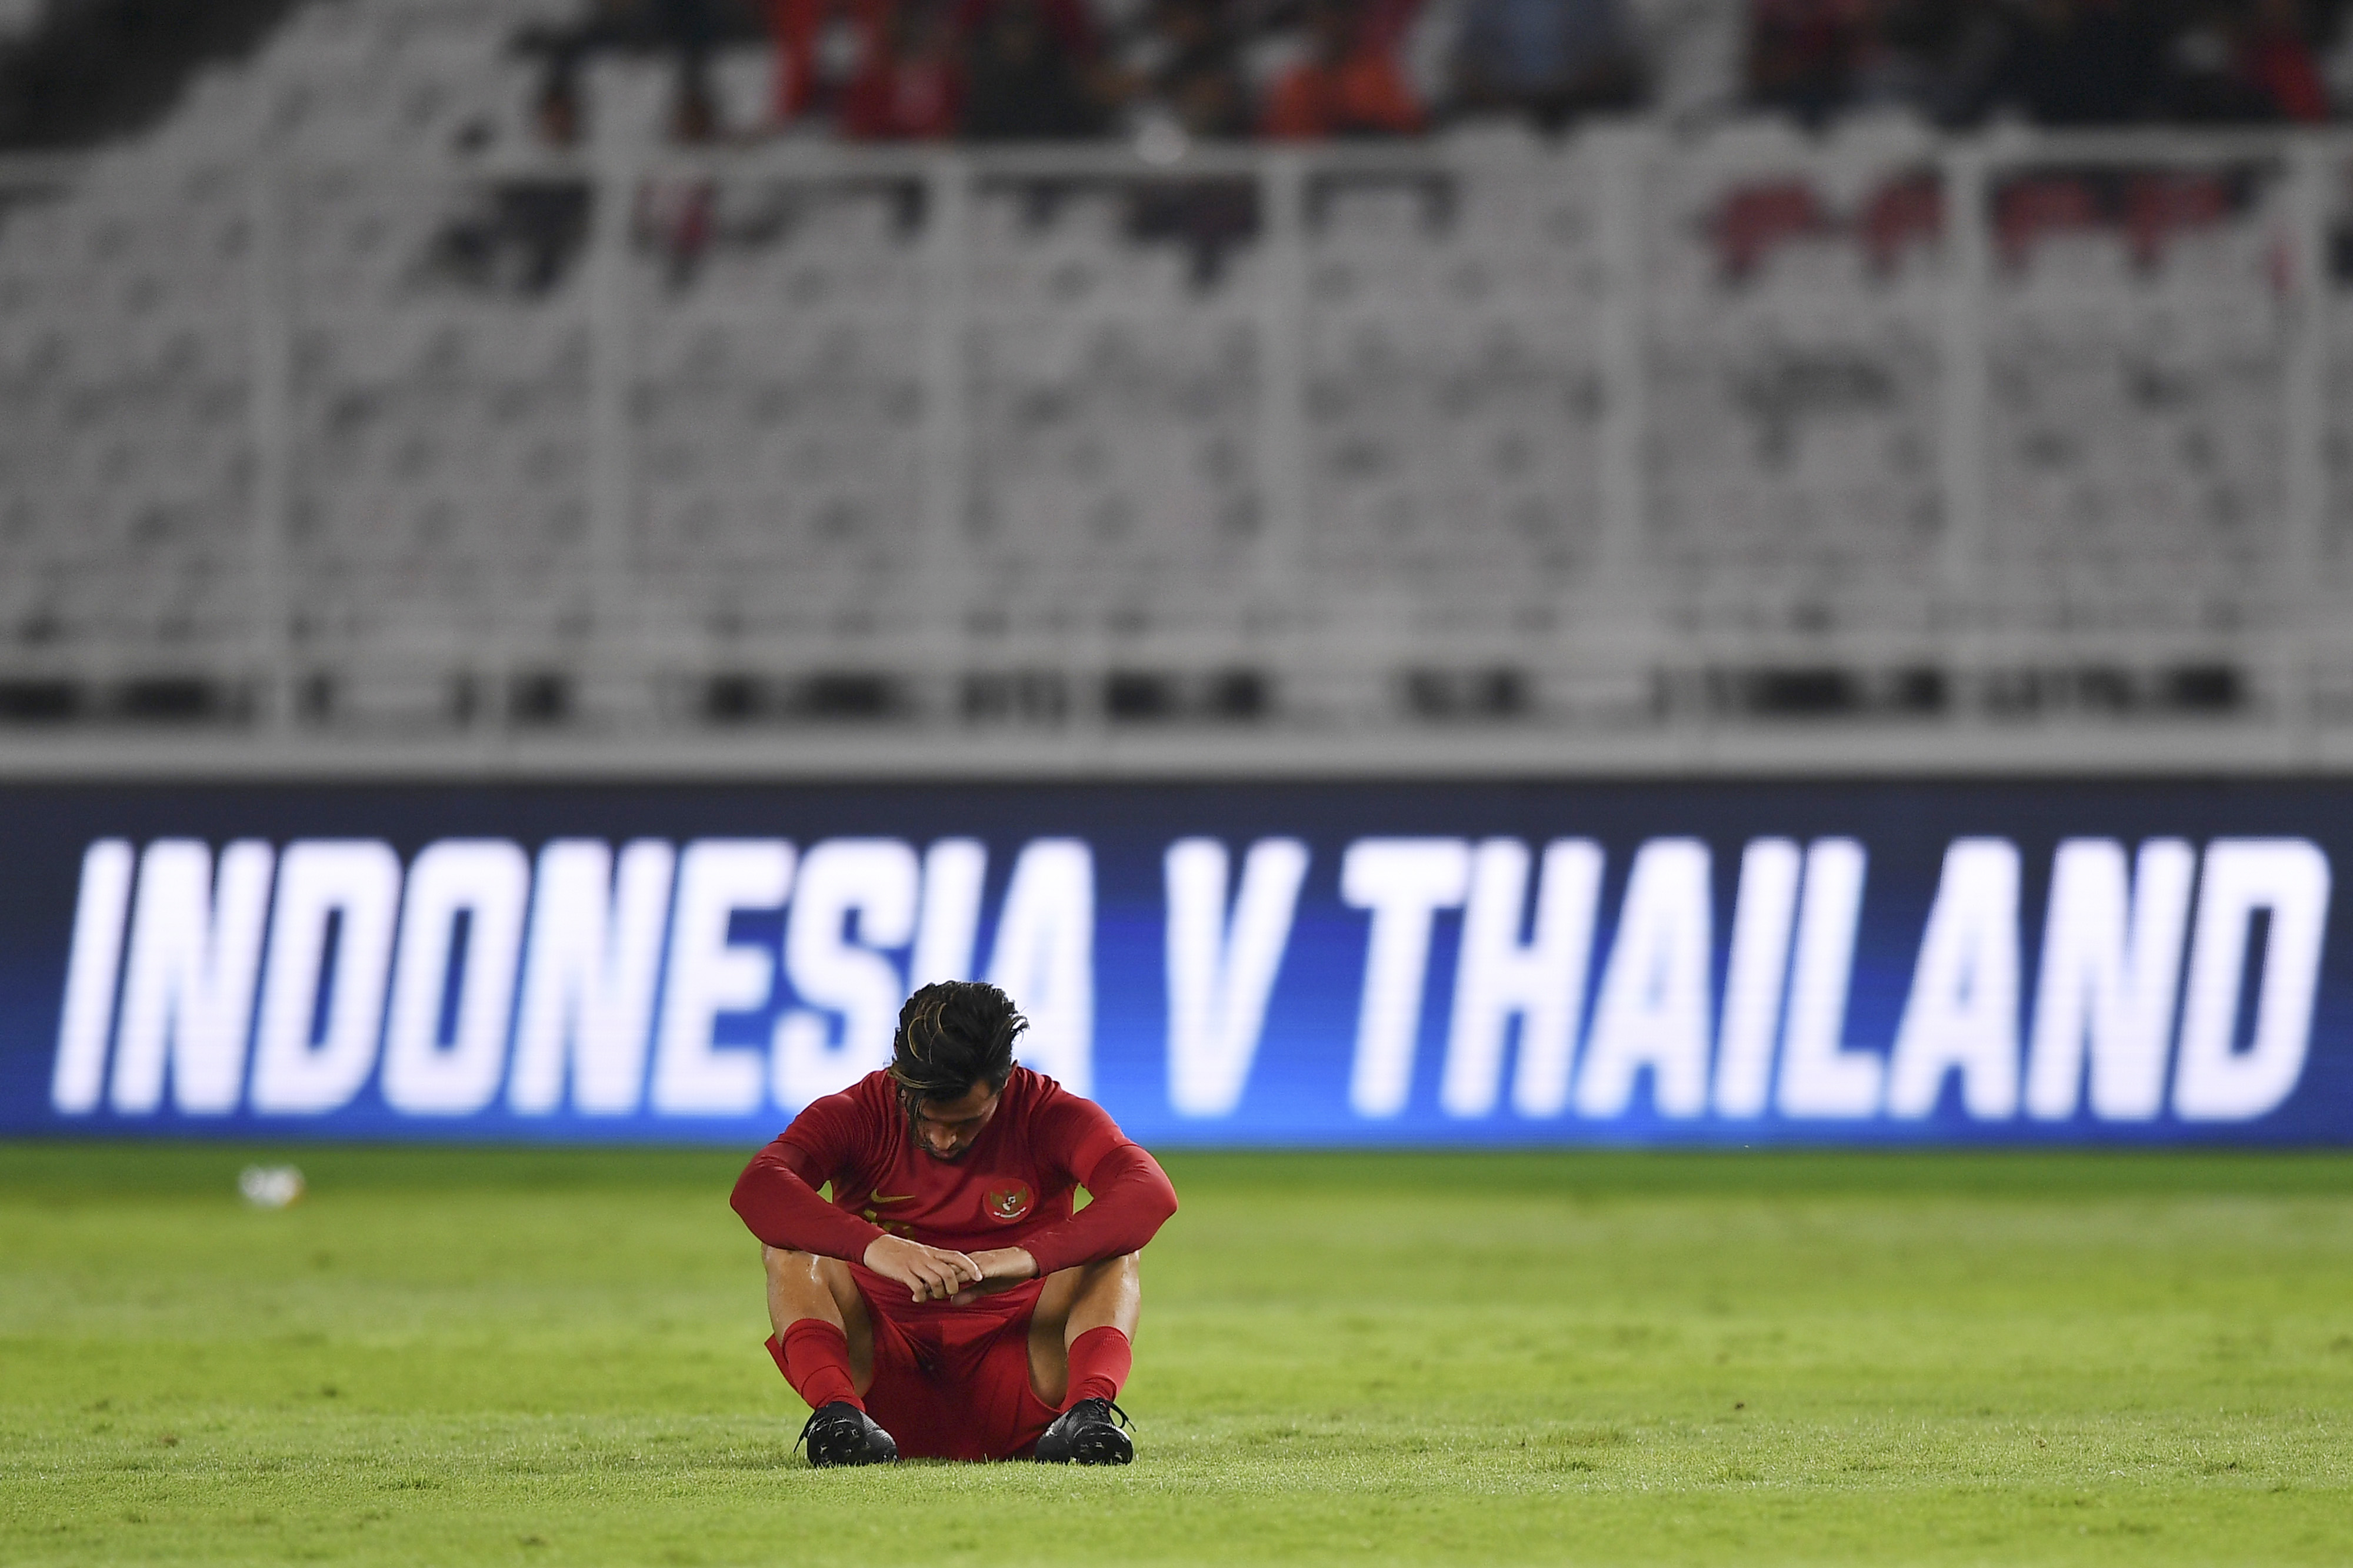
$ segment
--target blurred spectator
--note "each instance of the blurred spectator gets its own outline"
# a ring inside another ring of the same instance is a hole
[[[1715,18],[1712,83],[1744,79],[1746,100],[1818,128],[1848,110],[1893,106],[1952,127],[2004,112],[2054,128],[2147,122],[2312,122],[2327,118],[2331,81],[2353,99],[2353,0],[589,0],[590,19],[567,32],[569,58],[595,45],[676,50],[681,61],[679,132],[693,135],[692,75],[744,7],[764,9],[776,44],[779,117],[838,109],[843,133],[855,139],[1062,139],[1118,130],[1168,144],[1256,133],[1280,140],[1398,135],[1427,129],[1427,101],[1443,93],[1451,110],[1522,115],[1551,132],[1594,113],[1637,108],[1656,89],[1705,113],[1724,102],[1724,85],[1674,86],[1704,18]],[[2343,36],[2348,47],[2324,69],[2319,56]],[[1745,26],[1746,66],[1733,62]]]
[[[1873,40],[1873,12],[1867,0],[1757,0],[1752,12],[1748,67],[1748,98],[1758,106],[1784,110],[1807,127],[1818,127],[1852,100],[1857,68]]]
[[[2238,69],[2238,18],[2222,5],[2208,1],[2196,6],[2168,38],[2161,61],[2164,72],[2164,109],[2167,118],[2189,123],[2242,123],[2263,118],[2258,89]]]
[[[1024,10],[1037,16],[1050,32],[1065,58],[1082,65],[1092,65],[1100,49],[1087,0],[956,0],[956,25],[960,36],[968,38],[977,36],[998,13],[1008,10]]]
[[[892,0],[767,0],[767,21],[775,58],[773,114],[777,124],[786,123],[816,108],[821,94],[821,60],[828,27],[848,26],[860,44],[860,67],[871,70],[885,43],[892,8]]]
[[[1908,107],[1933,122],[1948,127],[1975,123],[1989,110],[1995,79],[2006,68],[2021,22],[2015,0],[1991,5],[1983,0],[1875,0],[1878,14],[1858,64],[1853,100],[1858,106],[1897,104]]]
[[[516,38],[517,47],[546,56],[547,80],[576,83],[582,63],[590,54],[602,51],[661,52],[674,55],[678,69],[670,112],[671,134],[687,142],[711,140],[720,132],[720,118],[710,76],[712,56],[722,39],[741,36],[751,24],[733,0],[595,0],[581,21],[567,26],[530,28]],[[575,132],[579,120],[576,89],[573,88]]]
[[[1308,55],[1274,83],[1261,123],[1263,133],[1274,139],[1294,140],[1411,134],[1425,128],[1424,112],[1407,79],[1396,49],[1404,21],[1410,20],[1410,7],[1333,0],[1314,0],[1307,14]]]
[[[1631,107],[1641,95],[1642,73],[1617,0],[1472,0],[1462,20],[1458,53],[1458,87],[1460,106],[1470,111],[1509,110],[1523,112],[1549,133],[1587,114]]]
[[[2246,89],[2249,119],[2316,123],[2328,119],[2327,92],[2306,28],[2303,8],[2296,0],[2257,0],[2238,30],[2233,70]]]
[[[963,131],[975,141],[1077,138],[1093,134],[1103,129],[1104,118],[1088,80],[1088,61],[1082,50],[1089,35],[1072,6],[1046,0],[965,0],[963,11],[972,26],[965,52]]]
[[[2058,127],[2116,125],[2148,119],[2161,107],[2159,70],[2163,41],[2155,0],[2028,0],[2005,47],[1994,62],[1981,94],[1984,108],[2013,108],[2039,124]]]
[[[2190,8],[2170,37],[2166,54],[2165,118],[2182,123],[2316,122],[2327,119],[2327,94],[2297,0],[2241,0],[2236,5],[2205,0]]]
[[[2326,118],[2327,89],[2300,0],[1752,0],[1746,85],[1752,104],[1784,110],[1811,128],[1851,108],[1894,104],[1948,125],[1968,124],[2004,110],[2052,128],[2112,126],[2155,121],[2183,122],[2307,121]],[[2327,0],[2332,19],[2344,0]]]
[[[1177,126],[1188,137],[1215,139],[1246,135],[1252,123],[1251,100],[1234,30],[1222,0],[1154,0],[1113,91],[1127,102],[1133,118],[1140,121],[1156,118]]]
[[[844,97],[840,124],[845,134],[860,141],[944,139],[955,132],[962,110],[963,81],[952,16],[945,0],[902,0],[881,22],[881,34],[866,49],[864,63]]]
[[[661,43],[678,54],[681,66],[680,100],[682,105],[696,93],[688,78],[702,77],[705,83],[703,96],[708,101],[707,73],[711,56],[722,33],[721,0],[649,0],[652,25]]]
[[[1969,0],[1870,0],[1862,35],[1858,40],[1845,96],[1853,108],[1897,107],[1931,118],[1937,117],[1945,95],[1944,81],[1947,64],[1962,54],[1968,22],[1987,8]]]

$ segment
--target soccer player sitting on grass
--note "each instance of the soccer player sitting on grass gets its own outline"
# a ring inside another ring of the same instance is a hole
[[[1137,1254],[1177,1206],[1166,1173],[1097,1106],[1013,1061],[1014,1041],[1028,1024],[997,986],[953,981],[923,986],[902,1007],[890,1067],[810,1105],[745,1168],[732,1205],[764,1247],[774,1360],[813,1412],[803,1432],[814,1466],[871,1464],[907,1456],[1124,1465],[1134,1455],[1115,1400],[1129,1372],[1141,1299]],[[1082,1184],[1092,1202],[1073,1215],[1072,1190]]]

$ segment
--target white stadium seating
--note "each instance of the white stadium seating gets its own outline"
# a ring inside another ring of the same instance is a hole
[[[2002,139],[1963,146],[1873,123],[1817,142],[1747,124],[1697,140],[1616,127],[1556,147],[1489,132],[1379,148],[1201,151],[1171,171],[1118,147],[865,151],[797,138],[688,154],[660,142],[668,79],[652,61],[600,61],[587,75],[592,140],[569,153],[532,144],[533,68],[508,41],[562,1],[336,0],[301,7],[250,63],[208,72],[156,132],[85,158],[0,163],[0,743],[202,722],[328,752],[360,736],[550,732],[624,752],[676,734],[1166,731],[1315,747],[1332,736],[1662,734],[1797,725],[1835,766],[1845,734],[2108,720],[2305,732],[2353,721],[2353,320],[2337,241],[2353,227],[2353,152],[2330,140]],[[730,101],[759,100],[756,57],[727,61]]]

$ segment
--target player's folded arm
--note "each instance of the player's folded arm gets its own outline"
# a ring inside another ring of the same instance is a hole
[[[1138,1251],[1149,1243],[1177,1207],[1176,1194],[1164,1170],[1147,1151],[1132,1142],[1121,1142],[1105,1150],[1081,1178],[1092,1198],[1088,1205],[1070,1217],[1030,1237],[1020,1244],[1034,1259],[1039,1276]]]
[[[857,1261],[883,1230],[827,1202],[817,1189],[825,1177],[811,1175],[809,1152],[780,1136],[757,1153],[741,1174],[731,1196],[731,1205],[755,1237],[770,1247]]]

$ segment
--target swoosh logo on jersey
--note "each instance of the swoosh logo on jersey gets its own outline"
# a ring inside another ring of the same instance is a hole
[[[870,1201],[878,1204],[892,1204],[913,1201],[916,1194],[890,1195],[881,1194],[878,1189],[870,1189]]]

